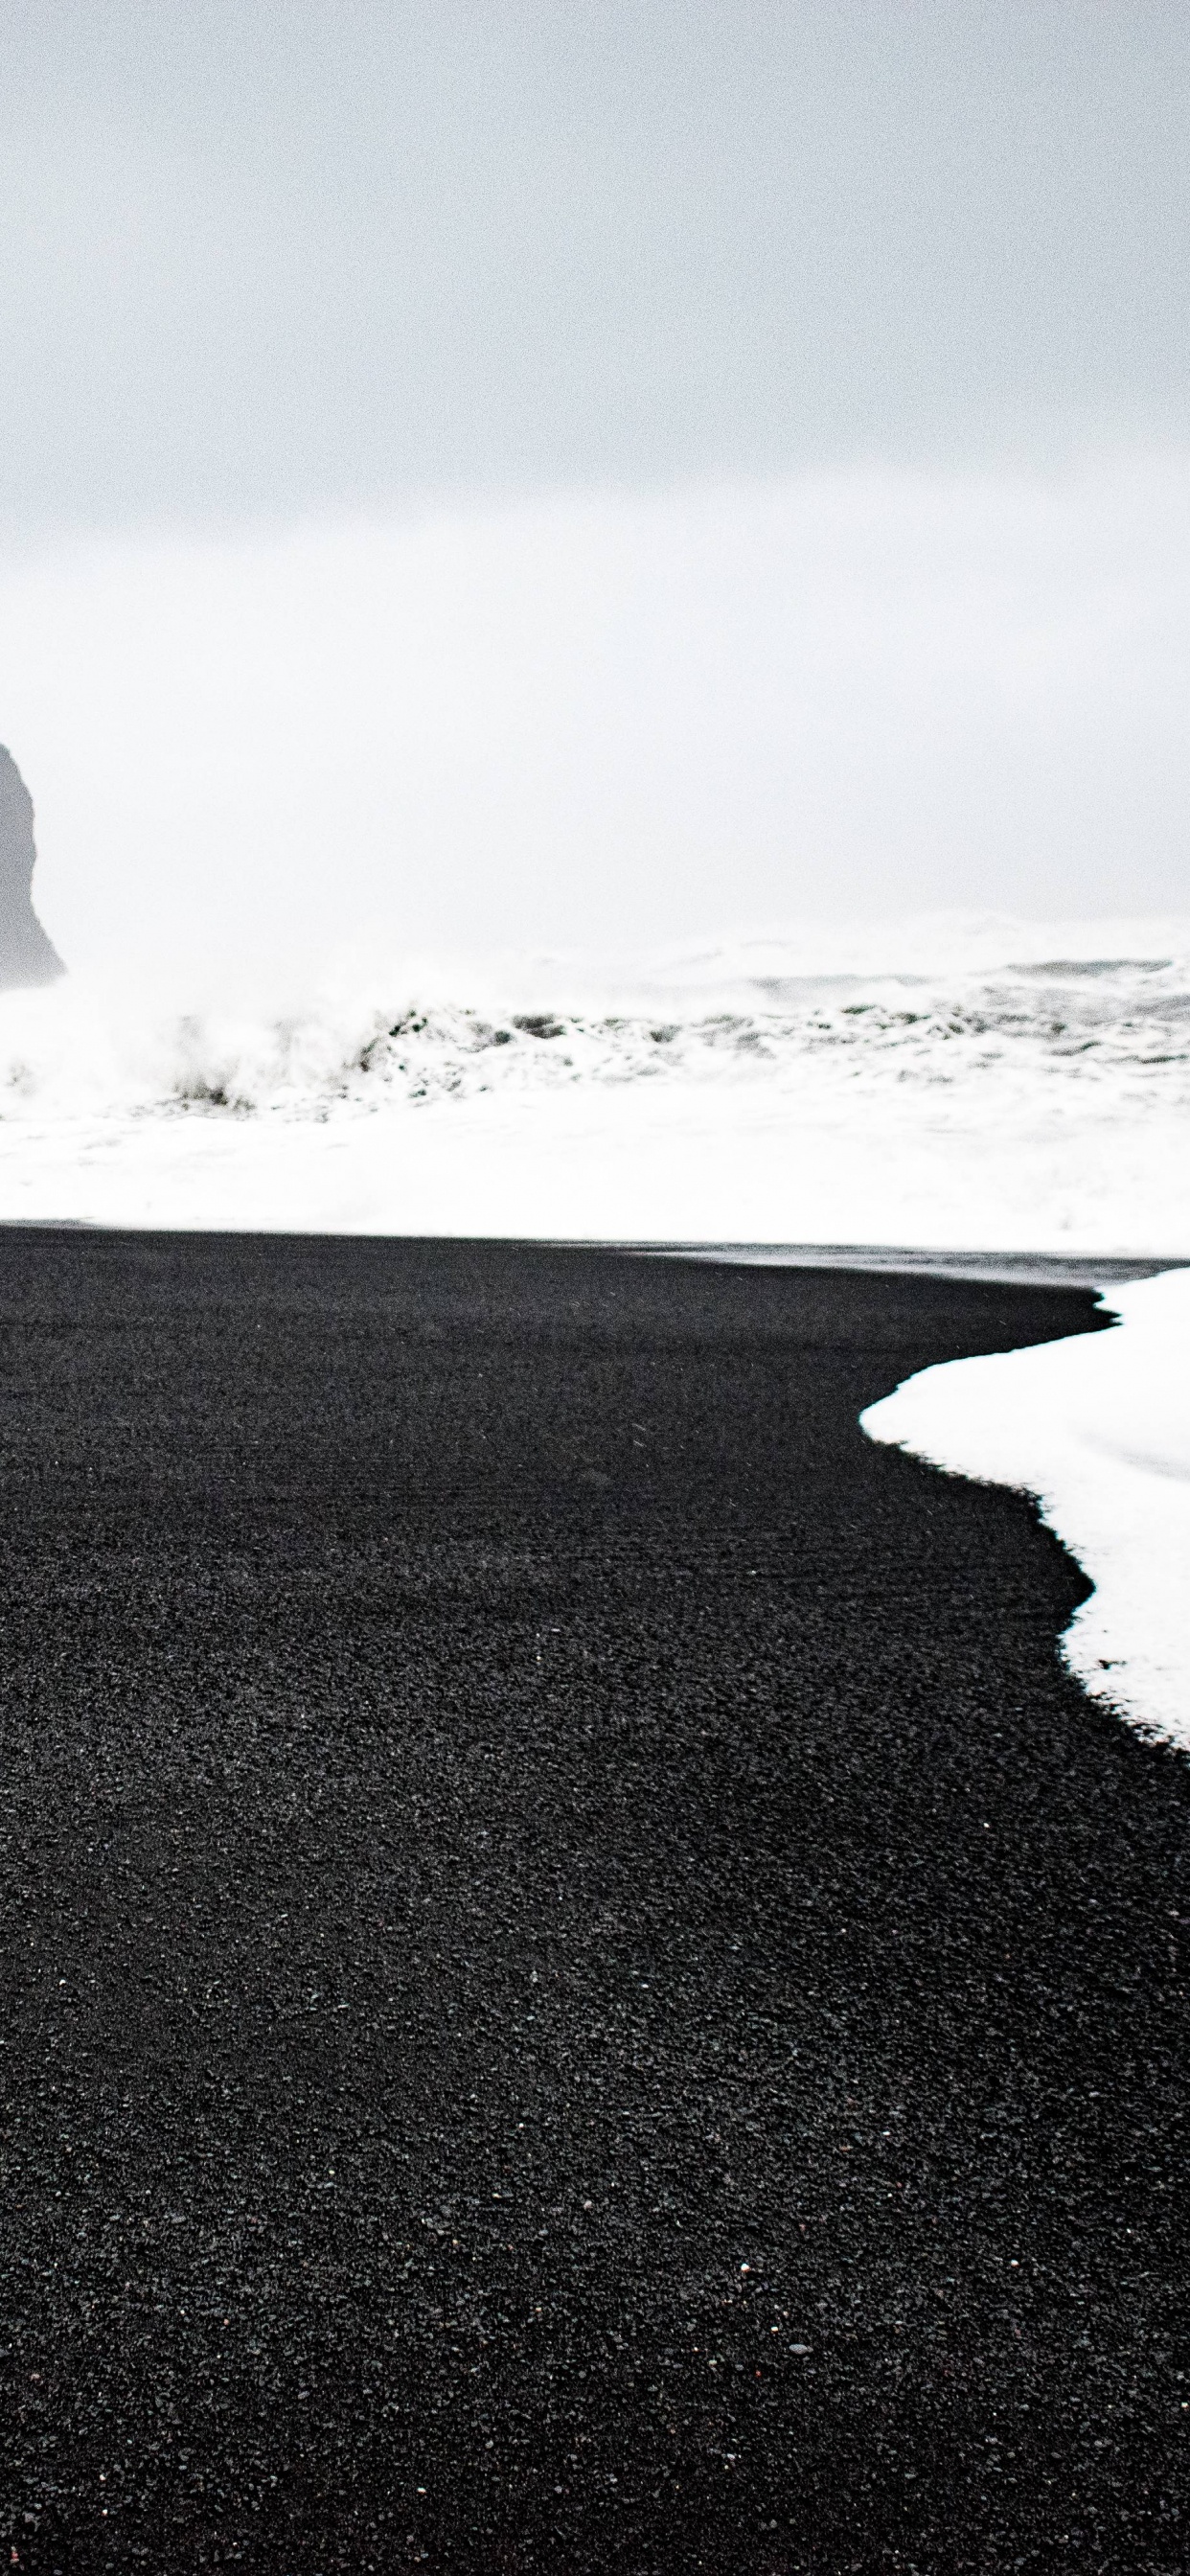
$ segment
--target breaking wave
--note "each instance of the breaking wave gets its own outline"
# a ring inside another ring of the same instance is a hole
[[[1099,926],[1045,935],[1035,924],[907,924],[884,939],[892,962],[881,962],[878,930],[739,944],[597,972],[574,961],[512,961],[502,970],[356,971],[300,998],[194,1002],[75,979],[49,990],[0,996],[0,1119],[328,1117],[498,1094],[508,1102],[590,1086],[674,1085],[755,1090],[837,1108],[905,1089],[933,1096],[936,1113],[1023,1110],[1133,1115],[1146,1104],[1170,1113],[1190,1108],[1190,923]]]

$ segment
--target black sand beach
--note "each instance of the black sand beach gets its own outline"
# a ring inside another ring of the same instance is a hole
[[[849,2570],[1186,2569],[1186,1934],[1190,1768],[1086,1703],[1054,1651],[1083,1579],[1020,1499],[942,1479],[859,1434],[859,1410],[920,1365],[1091,1326],[1089,1294],[916,1277],[744,1269],[494,1246],[26,1232],[0,1238],[0,1811],[4,2558],[35,2574],[242,2567],[275,2576],[404,2568],[786,2576]]]

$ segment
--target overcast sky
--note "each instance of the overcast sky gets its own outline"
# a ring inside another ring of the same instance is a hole
[[[683,928],[855,904],[1036,899],[1071,910],[1176,900],[1185,847],[1187,621],[1177,610],[1190,432],[1190,7],[1165,0],[321,0],[0,0],[0,734],[36,773],[45,896],[128,859],[162,888],[244,810],[241,774],[209,733],[224,703],[253,736],[253,832],[236,865],[272,885],[285,778],[310,777],[286,823],[294,879],[321,867],[325,814],[343,814],[345,901],[365,910],[383,878],[393,914],[445,939],[471,899],[512,937]],[[412,743],[407,692],[423,598],[440,714]],[[79,762],[87,708],[118,710],[119,759]],[[416,529],[433,525],[446,552],[454,628],[432,607],[438,576]],[[575,858],[576,816],[607,820],[604,910],[590,828]],[[507,654],[537,689],[509,734]],[[371,528],[391,583],[359,586]],[[187,774],[189,803],[170,830],[170,779]],[[1160,683],[1148,720],[1135,700],[1138,668]],[[372,713],[366,745],[347,720],[362,688]]]
[[[767,472],[863,457],[942,463],[1060,449],[1074,437],[1190,437],[1190,9],[1178,0],[631,0],[4,0],[0,124],[0,469],[8,524],[283,513],[440,490]]]

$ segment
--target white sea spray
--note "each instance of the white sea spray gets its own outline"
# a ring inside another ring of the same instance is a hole
[[[342,964],[306,986],[179,986],[72,978],[48,990],[0,996],[0,1215],[132,1223],[702,1240],[846,1242],[1168,1254],[1190,1252],[1190,923],[1038,924],[962,919],[823,927],[643,958],[520,957]]]
[[[459,968],[454,992],[448,968],[379,967],[286,996],[178,997],[90,981],[0,998],[0,1116],[285,1112],[302,1117],[386,1098],[403,1103],[650,1081],[756,1087],[825,1102],[907,1085],[958,1102],[1072,1104],[1092,1093],[1104,1116],[1139,1105],[1182,1112],[1190,1103],[1190,933],[1172,954],[1022,958],[982,963],[924,958],[917,968],[814,965],[807,943],[772,943],[620,968],[618,981],[573,961],[510,960],[504,970]]]

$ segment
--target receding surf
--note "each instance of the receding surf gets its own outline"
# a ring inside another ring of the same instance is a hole
[[[1105,1292],[1101,1303],[1119,1319],[1114,1328],[1009,1353],[945,1363],[920,1373],[861,1415],[862,1428],[874,1439],[896,1444],[946,1469],[1029,1492],[1096,1588],[1076,1612],[1062,1643],[1066,1659],[1085,1688],[1145,1731],[1190,1748],[1190,1277],[1189,1267]]]

